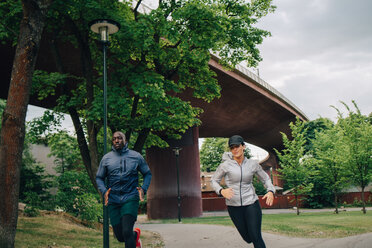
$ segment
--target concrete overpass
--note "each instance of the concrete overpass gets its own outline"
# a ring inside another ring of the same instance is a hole
[[[248,142],[266,150],[270,154],[261,164],[266,171],[272,170],[274,185],[283,186],[277,175],[278,162],[273,148],[282,149],[282,138],[280,132],[290,134],[289,123],[295,121],[297,116],[303,120],[307,120],[306,115],[284,96],[268,84],[244,67],[238,65],[234,71],[227,71],[219,64],[217,56],[213,56],[209,63],[211,69],[216,72],[218,81],[222,88],[221,97],[208,104],[198,99],[192,98],[188,93],[181,95],[183,99],[188,100],[195,106],[201,107],[204,111],[200,118],[202,122],[201,126],[193,128],[183,137],[183,141],[172,145],[183,147],[179,154],[180,182],[180,189],[182,201],[181,213],[183,217],[199,216],[202,212],[200,189],[200,166],[198,144],[198,137],[229,137],[235,134],[240,134]],[[165,149],[151,148],[147,150],[147,159],[154,175],[148,196],[148,218],[177,218],[177,204],[176,191],[177,187],[176,172],[177,159],[172,148]]]
[[[282,149],[282,141],[280,131],[289,134],[289,123],[296,120],[296,116],[306,121],[307,118],[297,107],[276,90],[242,66],[238,66],[232,71],[227,71],[219,64],[217,56],[213,56],[209,63],[211,69],[216,72],[218,81],[222,88],[221,97],[208,104],[198,99],[193,98],[187,93],[180,95],[184,100],[188,100],[195,106],[201,107],[204,111],[200,118],[203,125],[191,129],[180,142],[167,149],[148,148],[146,158],[151,168],[153,175],[153,179],[148,195],[148,212],[149,218],[175,218],[177,214],[177,202],[176,157],[173,150],[174,146],[183,147],[178,156],[180,175],[180,191],[182,203],[182,217],[189,217],[200,216],[202,212],[200,184],[200,168],[198,144],[198,137],[228,137],[235,134],[239,134],[244,137],[246,141],[262,148],[269,152],[269,157],[261,163],[265,170],[272,168],[274,175],[274,185],[282,185],[276,176],[278,164],[273,149]],[[0,45],[0,72],[1,78],[0,97],[6,100],[9,85],[14,49],[5,45]],[[67,44],[64,48],[70,53],[61,53],[63,61],[68,61],[66,71],[74,75],[80,75],[81,71],[79,53]],[[51,71],[57,71],[50,60],[52,55],[48,45],[48,41],[46,37],[43,41],[37,63],[36,68]],[[40,103],[35,96],[31,96],[30,104],[47,108],[52,108],[55,102],[54,96]]]

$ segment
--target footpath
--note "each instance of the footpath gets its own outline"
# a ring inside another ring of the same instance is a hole
[[[234,227],[226,226],[198,224],[185,224],[181,223],[175,224],[149,224],[139,218],[137,226],[142,229],[158,233],[162,236],[166,248],[194,248],[198,247],[209,248],[224,248],[229,247],[233,248],[248,247],[254,248],[252,244],[248,244],[244,242],[237,231]],[[371,233],[336,239],[300,238],[296,238],[266,233],[262,233],[267,248],[354,248],[372,248],[372,229]],[[262,214],[294,213],[296,210],[288,209],[264,209]],[[205,212],[202,216],[228,216],[227,212]],[[308,209],[301,209],[300,212],[309,212],[332,211],[334,209],[322,209],[318,210]],[[360,208],[349,208],[345,211],[360,211]],[[372,211],[372,208],[367,208],[367,211]]]

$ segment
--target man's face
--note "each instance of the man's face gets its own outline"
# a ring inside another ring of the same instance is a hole
[[[112,138],[112,142],[115,149],[118,150],[122,149],[124,146],[124,142],[123,138],[120,134],[116,133],[115,132]]]

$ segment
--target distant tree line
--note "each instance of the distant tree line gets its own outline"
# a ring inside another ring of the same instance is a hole
[[[351,186],[358,186],[361,190],[362,211],[366,214],[366,200],[364,196],[365,189],[372,180],[372,113],[368,116],[362,115],[356,103],[353,100],[354,111],[346,104],[342,102],[347,112],[347,117],[338,109],[332,106],[338,114],[336,123],[326,118],[319,118],[315,120],[304,122],[298,119],[295,123],[290,123],[291,132],[289,136],[282,134],[284,149],[280,151],[276,150],[280,166],[280,176],[284,182],[284,190],[290,190],[295,197],[298,215],[300,213],[299,206],[300,200],[305,200],[305,206],[312,208],[321,208],[327,206],[334,206],[337,214],[342,191]],[[228,150],[226,138],[206,138],[203,143],[200,151],[201,171],[215,171],[222,160],[222,154]],[[255,184],[261,194],[265,192],[264,187],[255,180]],[[306,195],[305,199],[299,198]]]

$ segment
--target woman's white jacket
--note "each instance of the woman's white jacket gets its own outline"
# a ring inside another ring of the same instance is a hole
[[[268,174],[264,171],[258,161],[256,160],[245,158],[240,166],[233,158],[231,152],[225,152],[222,157],[222,162],[217,169],[212,178],[212,186],[216,193],[219,194],[222,188],[220,182],[224,177],[227,188],[232,188],[234,192],[233,196],[230,200],[226,199],[226,205],[231,206],[244,206],[253,204],[258,198],[252,183],[253,181],[253,177],[255,174],[264,185],[267,191],[271,191],[275,194],[275,189]]]

